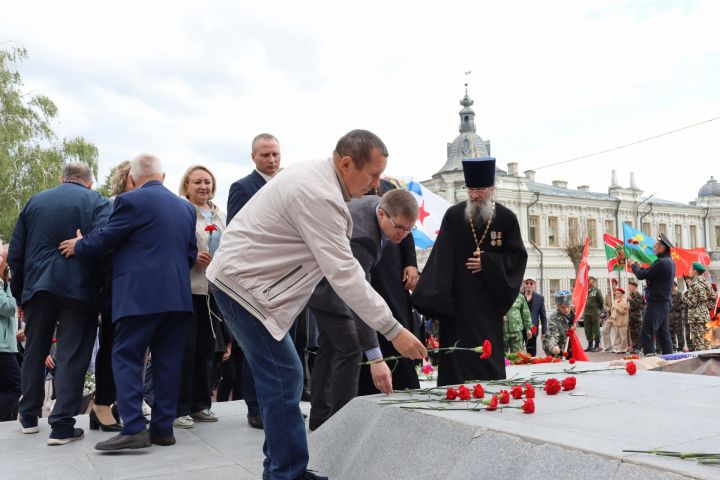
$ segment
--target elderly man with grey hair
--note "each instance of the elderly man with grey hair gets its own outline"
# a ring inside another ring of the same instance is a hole
[[[88,232],[98,229],[107,222],[111,208],[109,202],[91,189],[93,176],[89,167],[79,163],[67,163],[63,168],[60,185],[37,194],[31,198],[22,211],[17,221],[10,244],[8,262],[13,273],[12,292],[25,314],[27,339],[22,371],[22,397],[19,404],[19,417],[23,433],[37,433],[44,397],[45,359],[49,352],[53,336],[57,336],[57,347],[55,384],[56,402],[48,421],[52,429],[48,445],[61,445],[83,437],[83,430],[75,427],[74,415],[79,414],[85,373],[90,360],[97,329],[99,294],[101,281],[98,263],[93,259],[65,259],[57,249],[57,245],[64,239],[72,236],[77,229]]]
[[[112,363],[117,389],[117,406],[124,425],[120,434],[96,445],[95,449],[107,451],[148,447],[152,444],[167,446],[175,443],[172,427],[178,400],[180,371],[183,349],[176,346],[184,344],[186,325],[192,312],[190,270],[196,261],[197,251],[195,231],[196,215],[194,207],[163,186],[164,174],[159,159],[144,153],[133,160],[129,175],[135,190],[118,196],[114,203],[114,210],[106,226],[83,237],[79,231],[76,238],[62,242],[60,249],[65,256],[83,258],[113,252],[112,319],[115,326],[115,334]],[[149,347],[153,358],[153,383],[156,392],[149,432],[146,428],[141,408],[143,383],[142,378],[145,351]]]

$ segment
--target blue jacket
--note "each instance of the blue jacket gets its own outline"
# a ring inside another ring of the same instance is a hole
[[[101,281],[99,263],[94,259],[71,258],[67,259],[61,254],[58,247],[63,240],[75,237],[77,228],[85,234],[103,226],[107,221],[111,211],[110,202],[94,191],[74,183],[65,183],[37,194],[30,199],[18,218],[10,245],[8,261],[13,274],[12,293],[22,306],[40,291],[46,291],[64,298],[76,300],[97,306]]]
[[[195,230],[196,212],[192,205],[171,192],[158,181],[150,181],[138,189],[118,196],[114,203],[114,210],[106,226],[84,237],[75,245],[75,256],[94,256],[113,251],[112,308],[113,322],[122,317],[181,311],[192,312],[192,302],[190,282],[190,269],[195,262],[197,255]]]
[[[230,187],[227,208],[227,224],[229,224],[234,216],[239,212],[255,193],[267,183],[263,177],[259,174],[257,170],[253,170],[253,172],[245,177],[234,182]]]
[[[537,327],[542,327],[540,333],[544,334],[547,333],[547,320],[544,297],[536,292],[533,292],[531,299],[528,303],[531,312],[532,324]]]
[[[647,281],[645,293],[648,300],[663,301],[670,302],[675,272],[675,265],[668,251],[658,255],[656,260],[647,268],[642,268],[638,263],[632,264],[632,270],[637,279]]]

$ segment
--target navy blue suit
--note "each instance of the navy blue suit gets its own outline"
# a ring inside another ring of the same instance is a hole
[[[656,336],[663,354],[673,354],[673,347],[669,329],[669,316],[671,305],[671,294],[675,272],[675,265],[668,250],[658,255],[656,260],[647,268],[643,268],[635,262],[631,268],[637,279],[647,281],[646,291],[647,303],[640,333],[640,341],[644,354],[655,353],[655,338]]]
[[[116,331],[113,352],[113,370],[116,382],[118,408],[124,424],[122,433],[126,435],[136,434],[146,427],[141,411],[142,389],[142,374],[145,351],[149,345],[153,358],[153,382],[156,393],[150,430],[154,435],[167,436],[172,435],[172,424],[177,406],[182,348],[187,321],[192,312],[190,269],[197,257],[195,229],[196,215],[194,207],[168,190],[158,181],[149,181],[137,190],[118,196],[114,204],[114,210],[106,227],[93,232],[76,243],[75,256],[101,255],[113,250],[112,309]]]
[[[536,292],[533,292],[530,301],[527,301],[531,314],[532,323],[543,335],[547,333],[547,320],[544,297]],[[536,352],[537,338],[538,332],[537,332],[529,339],[528,339],[526,344],[528,353],[535,356]]]

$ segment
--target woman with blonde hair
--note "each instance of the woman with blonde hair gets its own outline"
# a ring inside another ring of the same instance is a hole
[[[192,428],[195,421],[208,422],[218,421],[218,417],[211,411],[211,389],[210,372],[215,350],[215,332],[212,325],[211,312],[218,312],[217,308],[209,308],[213,302],[209,292],[209,284],[204,272],[212,259],[226,225],[226,215],[212,202],[216,189],[216,178],[206,166],[194,165],[187,169],[181,180],[179,194],[190,202],[195,208],[197,213],[196,230],[198,253],[197,261],[191,270],[191,283],[193,302],[193,318],[188,324],[182,370],[177,414],[174,426],[180,428]]]

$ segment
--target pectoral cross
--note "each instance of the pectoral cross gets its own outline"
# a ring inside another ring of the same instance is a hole
[[[474,256],[479,258],[483,252],[478,247],[473,253]]]

